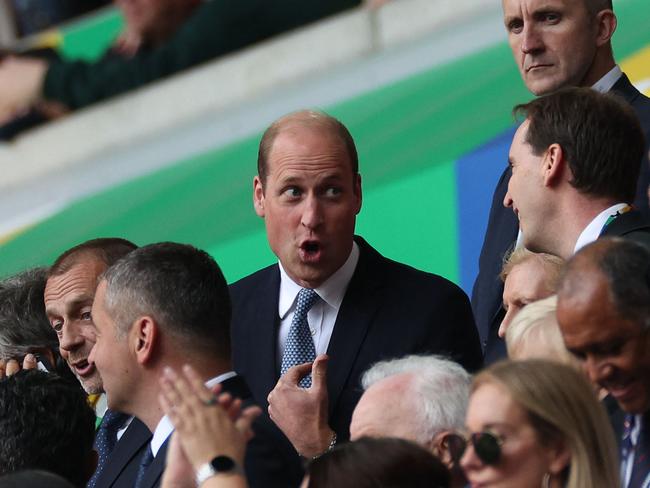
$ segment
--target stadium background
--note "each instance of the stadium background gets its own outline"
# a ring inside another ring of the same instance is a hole
[[[522,84],[506,42],[501,42],[329,106],[319,107],[341,119],[349,127],[358,145],[364,192],[364,207],[358,219],[357,231],[388,257],[443,275],[462,286],[469,294],[477,269],[477,263],[494,186],[507,160],[507,153],[513,131],[512,106],[531,98]],[[255,216],[251,202],[252,178],[255,173],[256,149],[260,134],[256,132],[243,138],[178,161],[174,164],[74,201],[43,219],[4,234],[0,248],[0,276],[31,266],[49,264],[61,251],[81,241],[98,236],[124,236],[140,245],[165,240],[191,243],[210,252],[221,265],[228,280],[233,281],[275,260],[265,239],[263,221]],[[650,17],[650,4],[645,0],[627,0],[616,3],[619,25],[614,41],[615,54],[625,72],[640,89],[650,95],[650,38],[647,28]],[[47,35],[47,43],[58,45],[65,56],[91,59],[97,56],[120,29],[122,19],[111,9]]]

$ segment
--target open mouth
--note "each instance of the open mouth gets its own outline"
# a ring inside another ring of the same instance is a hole
[[[300,246],[300,256],[302,260],[307,262],[314,261],[319,259],[322,253],[322,247],[320,243],[316,241],[310,240],[303,242]]]
[[[94,365],[90,363],[86,360],[82,360],[74,363],[72,366],[74,370],[79,376],[83,377],[88,375],[94,371]]]

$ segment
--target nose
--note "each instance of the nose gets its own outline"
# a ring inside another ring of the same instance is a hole
[[[507,208],[508,208],[512,207],[513,203],[513,200],[509,192],[509,187],[504,198],[503,202],[503,206]]]
[[[310,195],[305,200],[301,220],[302,225],[311,230],[315,229],[323,222],[322,209],[322,205],[316,196]]]
[[[84,342],[84,336],[80,333],[79,328],[69,323],[65,323],[62,328],[62,332],[61,336],[59,340],[59,345],[61,350],[67,352],[73,350],[78,347]]]
[[[472,443],[468,442],[465,450],[459,462],[460,466],[465,474],[466,476],[469,471],[479,469],[482,465],[480,459],[476,455]]]
[[[528,54],[534,54],[543,51],[543,43],[538,31],[536,30],[534,25],[526,24],[522,32],[522,39],[521,48],[523,53]]]
[[[513,307],[510,307],[506,312],[504,317],[499,327],[498,331],[498,335],[500,338],[504,338],[508,327],[514,315],[514,312]]]
[[[600,384],[608,379],[611,375],[613,371],[612,366],[600,360],[592,355],[588,354],[583,366],[591,382],[595,384]]]

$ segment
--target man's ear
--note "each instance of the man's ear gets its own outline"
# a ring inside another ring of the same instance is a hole
[[[561,146],[557,143],[552,143],[547,149],[544,155],[542,169],[544,186],[550,187],[555,186],[561,182],[566,164],[564,152]]]
[[[154,349],[157,345],[159,332],[157,324],[153,318],[149,316],[143,316],[136,319],[131,328],[130,340],[132,341],[134,353],[139,364],[144,364],[150,361],[154,353]]]
[[[435,435],[430,444],[430,449],[433,454],[446,466],[450,469],[453,467],[453,462],[450,451],[449,451],[447,439],[449,434],[452,432],[448,431],[443,431]]]
[[[360,212],[362,205],[362,194],[361,175],[357,172],[354,179],[354,194],[357,200],[356,205],[356,210],[355,214],[358,214]]]
[[[262,182],[259,176],[255,176],[254,181],[254,192],[253,196],[254,206],[255,211],[258,216],[263,218],[265,215],[264,205],[265,201],[264,189],[262,185]]]
[[[596,46],[600,47],[609,43],[617,27],[617,20],[616,16],[612,10],[607,9],[599,11],[596,15],[597,29]]]

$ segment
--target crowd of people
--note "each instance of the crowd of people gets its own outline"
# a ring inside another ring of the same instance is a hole
[[[268,127],[260,140],[253,194],[254,212],[264,220],[269,245],[278,262],[229,285],[214,258],[191,245],[164,241],[139,247],[123,238],[95,238],[65,251],[48,269],[27,270],[0,283],[0,486],[62,486],[163,488],[294,488],[454,487],[642,488],[650,486],[650,230],[647,177],[650,101],[635,89],[614,61],[610,43],[617,21],[610,0],[503,0],[504,24],[525,85],[539,98],[513,109],[521,123],[513,137],[507,168],[497,186],[472,301],[449,280],[385,258],[354,230],[363,203],[360,165],[353,137],[341,122],[322,112],[302,110],[281,117]]]

